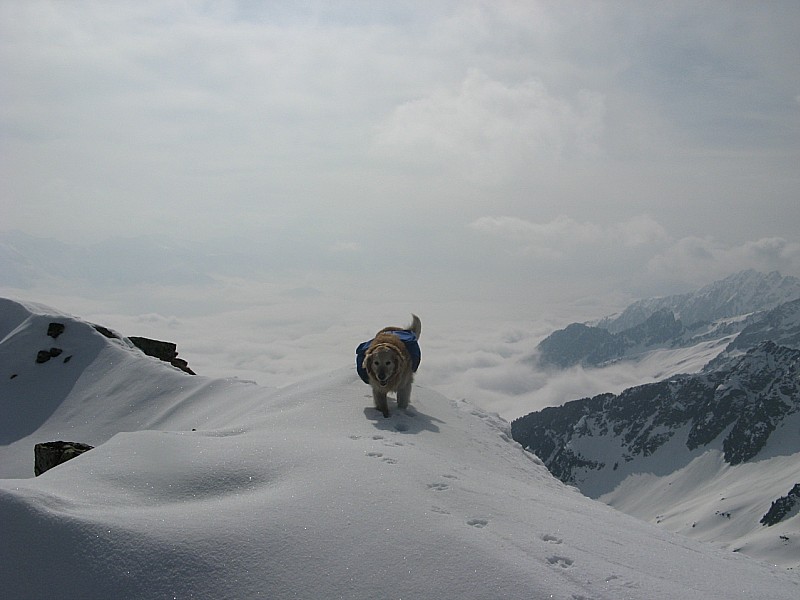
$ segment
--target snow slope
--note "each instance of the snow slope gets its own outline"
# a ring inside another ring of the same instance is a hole
[[[411,409],[385,419],[371,407],[369,390],[350,367],[274,391],[238,381],[192,377],[142,354],[123,339],[106,339],[89,324],[42,307],[3,301],[0,305],[0,444],[0,588],[4,597],[157,598],[525,598],[601,599],[748,598],[794,599],[800,596],[799,576],[664,531],[588,499],[554,479],[538,461],[510,440],[506,422],[464,402],[450,400],[428,388],[415,386]],[[99,447],[33,479],[33,444],[57,439],[85,442]],[[44,364],[35,364],[36,351],[56,346],[64,352]],[[65,332],[55,340],[45,334],[50,321],[65,323]]]

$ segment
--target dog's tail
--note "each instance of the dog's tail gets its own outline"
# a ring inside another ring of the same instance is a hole
[[[421,322],[418,316],[412,313],[412,324],[408,328],[408,330],[413,332],[418,340],[421,334]]]

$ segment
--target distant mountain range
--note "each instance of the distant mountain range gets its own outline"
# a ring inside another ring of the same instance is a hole
[[[683,374],[624,390],[621,394],[604,394],[531,413],[512,422],[512,438],[537,455],[557,478],[621,510],[705,541],[716,541],[769,561],[782,553],[800,553],[800,333],[800,282],[795,278],[745,271],[691,294],[637,302],[617,317],[603,319],[596,326],[574,324],[544,340],[539,348],[549,365],[604,365],[610,361],[631,359],[645,348],[676,347],[714,338],[728,342],[720,345],[721,352],[698,373]]]
[[[601,367],[620,360],[634,359],[653,349],[688,347],[733,336],[750,327],[769,327],[763,322],[766,312],[788,302],[800,298],[800,279],[774,272],[767,274],[746,270],[711,284],[695,292],[665,297],[641,300],[630,305],[621,314],[603,318],[595,324],[574,323],[551,334],[538,345],[536,360],[542,366],[565,368],[577,365],[588,367]]]

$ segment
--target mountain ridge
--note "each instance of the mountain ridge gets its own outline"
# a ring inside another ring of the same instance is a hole
[[[640,300],[630,305],[618,316],[601,318],[596,324],[574,323],[549,335],[538,344],[534,362],[546,367],[567,368],[577,365],[595,368],[606,366],[618,361],[634,360],[641,354],[658,349],[688,347],[737,335],[745,328],[753,329],[779,306],[800,300],[800,279],[773,272],[765,274],[748,269],[687,294]],[[726,344],[720,344],[721,351]],[[800,332],[796,336],[800,341]]]

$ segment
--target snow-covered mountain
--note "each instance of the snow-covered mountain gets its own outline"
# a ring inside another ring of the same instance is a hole
[[[641,324],[656,312],[666,309],[674,313],[676,317],[687,326],[703,322],[710,322],[760,311],[768,310],[780,304],[800,297],[800,279],[781,275],[777,270],[766,274],[749,269],[734,274],[689,293],[640,300],[627,307],[621,314],[601,319],[596,325],[614,333],[621,332]]]
[[[738,351],[745,351],[764,341],[772,341],[780,345],[800,349],[800,298],[793,301],[782,304],[760,316],[750,320],[749,324],[735,337],[726,349],[725,355]]]
[[[371,407],[370,393],[351,367],[276,390],[239,381],[192,376],[140,352],[124,338],[106,337],[90,324],[48,308],[0,301],[0,590],[9,598],[75,597],[84,598],[408,598],[711,599],[798,598],[799,575],[659,529],[589,499],[553,478],[539,461],[512,441],[507,423],[463,401],[452,401],[425,387],[415,387],[411,409],[385,419]],[[60,439],[89,443],[95,448],[33,479],[33,444]],[[47,334],[53,321],[65,326],[57,338]],[[51,358],[37,363],[40,350]]]
[[[602,367],[621,360],[640,360],[656,352],[678,348],[695,348],[705,356],[711,343],[719,353],[744,328],[763,322],[766,312],[788,302],[800,299],[800,280],[773,272],[766,275],[749,269],[711,284],[693,293],[641,300],[632,304],[619,315],[602,319],[595,324],[574,323],[551,334],[538,344],[536,360],[540,365],[564,368],[579,365],[586,367]]]
[[[781,519],[767,526],[761,522],[774,502],[788,495],[800,478],[800,351],[767,341],[745,351],[718,358],[699,374],[676,376],[660,382],[633,387],[618,395],[604,394],[529,414],[512,422],[512,437],[543,460],[554,476],[622,510],[700,539],[716,542],[785,567],[800,568],[800,505],[789,507]]]

